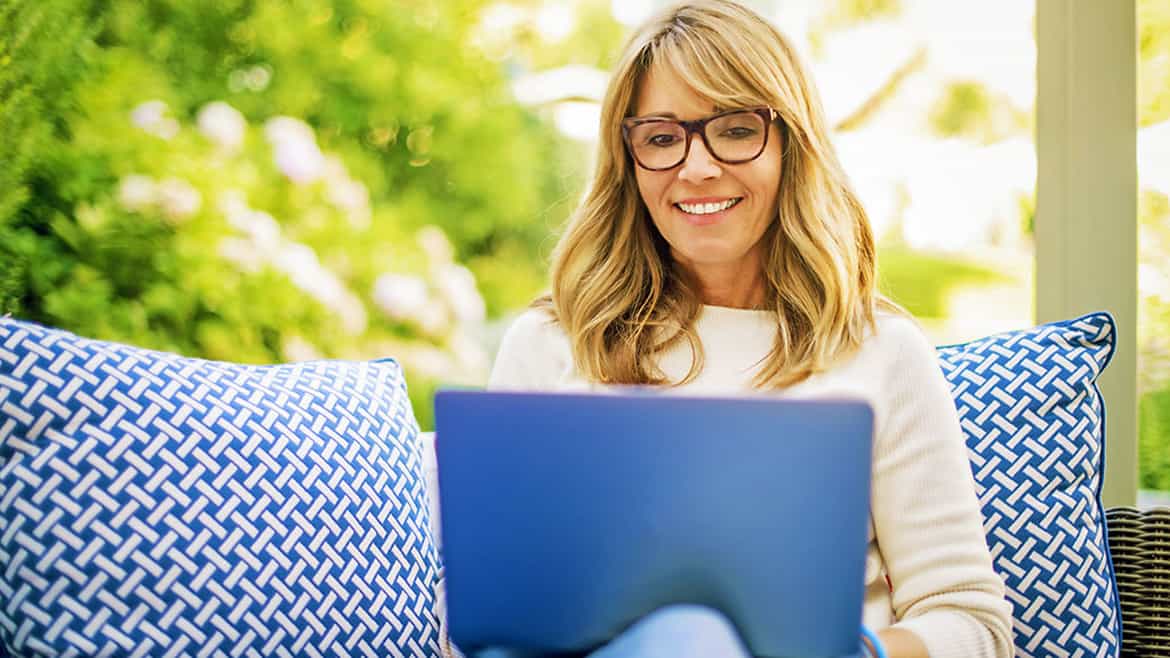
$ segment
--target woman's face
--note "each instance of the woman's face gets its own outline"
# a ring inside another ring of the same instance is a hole
[[[725,164],[714,158],[698,134],[694,134],[686,158],[677,167],[664,171],[649,171],[635,164],[635,175],[640,194],[656,227],[670,246],[674,259],[699,277],[718,269],[727,272],[760,271],[762,260],[761,238],[777,216],[777,201],[781,170],[782,137],[776,124],[771,122],[766,147],[757,159],[738,164]],[[644,76],[638,88],[635,115],[639,117],[658,116],[682,120],[701,119],[726,108],[717,108],[694,93],[674,72],[663,66],[654,66]]]

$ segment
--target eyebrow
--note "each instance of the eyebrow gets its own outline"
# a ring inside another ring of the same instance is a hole
[[[676,120],[680,119],[675,113],[667,111],[659,111],[645,114],[639,114],[632,118],[644,119],[657,118],[662,118]],[[718,106],[714,106],[711,112],[707,116],[715,115],[728,110],[732,108]]]

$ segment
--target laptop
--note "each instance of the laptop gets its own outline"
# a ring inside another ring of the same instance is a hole
[[[490,646],[544,653],[584,652],[602,645],[657,608],[678,603],[705,605],[723,612],[735,625],[750,652],[757,657],[858,657],[868,530],[873,417],[868,403],[852,400],[783,400],[771,398],[701,398],[641,393],[597,394],[533,393],[450,390],[435,395],[436,442],[450,638],[466,653]]]

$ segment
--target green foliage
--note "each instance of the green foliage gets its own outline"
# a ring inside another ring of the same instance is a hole
[[[482,381],[488,359],[474,338],[485,316],[524,305],[544,284],[542,261],[549,227],[560,223],[576,179],[564,175],[565,146],[545,122],[513,101],[504,69],[469,43],[483,5],[479,0],[382,3],[353,0],[252,1],[112,0],[91,6],[79,0],[11,0],[0,7],[0,145],[11,158],[0,172],[0,301],[3,311],[91,336],[211,358],[254,363],[317,358],[398,357],[406,367],[421,424],[430,426],[429,393],[440,382]],[[462,262],[481,270],[481,287]],[[510,276],[500,258],[519,262]]]
[[[931,114],[931,123],[936,132],[943,136],[958,136],[978,132],[982,125],[990,119],[990,110],[991,102],[990,95],[982,84],[975,82],[959,82],[949,84]]]
[[[507,4],[526,19],[511,25],[481,29],[476,35],[492,58],[502,61],[521,72],[542,71],[570,65],[592,67],[607,71],[614,64],[626,37],[626,30],[612,15],[609,0],[582,0],[571,5],[567,9],[574,14],[574,26],[568,34],[550,41],[538,28],[537,15],[546,5],[538,0],[523,0]]]
[[[1138,317],[1140,414],[1139,419],[1139,486],[1149,489],[1170,490],[1170,293],[1143,289],[1139,300]],[[1137,8],[1139,36],[1138,95],[1139,125],[1146,126],[1170,120],[1170,5],[1163,0],[1139,0]],[[1164,195],[1146,190],[1139,198],[1139,262],[1148,271],[1160,273],[1163,278],[1170,279],[1166,264],[1170,261],[1170,203]]]
[[[1164,0],[1139,0],[1138,5],[1139,51],[1138,88],[1139,122],[1142,126],[1152,125],[1170,119],[1170,4]]]
[[[977,264],[950,257],[929,254],[900,245],[883,245],[879,250],[879,288],[885,294],[917,317],[927,319],[944,318],[947,314],[946,303],[950,293],[961,286],[993,283],[1003,280],[1003,275]]]
[[[1167,445],[1170,434],[1170,387],[1162,390],[1147,393],[1141,397],[1139,407],[1139,433],[1138,456],[1140,468],[1139,488],[1166,491],[1170,490],[1170,450]]]
[[[901,0],[830,0],[821,4],[821,12],[812,23],[807,37],[813,53],[818,56],[822,53],[828,33],[838,30],[851,28],[872,20],[889,19],[895,18],[903,13]]]
[[[829,2],[823,18],[826,27],[837,28],[883,18],[892,18],[901,14],[902,10],[901,0],[834,0]]]
[[[85,73],[84,45],[86,41],[88,4],[80,0],[10,0],[0,5],[0,153],[4,153],[4,164],[0,169],[0,314],[38,308],[38,295],[33,286],[46,284],[45,278],[32,271],[34,265],[51,258],[59,250],[49,222],[62,208],[51,191],[52,170],[69,135],[64,115],[73,110],[70,90]]]
[[[352,1],[303,0],[299,2],[156,3],[120,2],[103,39],[146,55],[144,61],[162,63],[164,78],[183,81],[183,95],[174,99],[180,116],[211,100],[226,99],[252,120],[278,113],[302,118],[315,127],[330,146],[343,146],[366,161],[354,164],[370,177],[372,203],[398,205],[400,220],[418,227],[435,222],[451,236],[462,259],[493,252],[500,242],[517,241],[531,246],[541,239],[541,209],[554,201],[559,190],[544,184],[536,163],[557,163],[559,145],[545,124],[513,103],[501,68],[465,44],[478,16],[479,2],[407,3],[407,7]],[[249,83],[250,78],[268,79],[267,84]],[[505,300],[490,300],[495,307]]]
[[[989,92],[980,82],[960,81],[949,84],[943,91],[930,112],[929,121],[934,133],[944,137],[962,137],[986,144],[994,143],[1011,135],[1026,132],[1030,127],[1028,114],[1013,107],[1010,102]]]
[[[1021,233],[1025,236],[1034,237],[1035,233],[1036,205],[1036,197],[1034,193],[1029,194],[1021,194],[1017,196],[1017,200],[1020,212],[1020,221]]]
[[[1145,280],[1146,287],[1140,290],[1138,321],[1140,415],[1139,422],[1139,461],[1142,487],[1170,490],[1170,334],[1166,331],[1170,324],[1170,275],[1166,271],[1165,264],[1170,258],[1170,202],[1165,195],[1146,190],[1139,199],[1139,263],[1147,273],[1160,273],[1163,281]]]
[[[1164,195],[1146,189],[1139,198],[1139,265],[1147,272],[1162,277],[1162,281],[1143,279],[1144,286],[1139,289],[1138,323],[1139,395],[1139,446],[1140,487],[1149,489],[1170,490],[1170,331],[1170,275],[1165,266],[1170,259],[1170,200]]]

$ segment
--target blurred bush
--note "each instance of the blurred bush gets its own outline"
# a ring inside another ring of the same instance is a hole
[[[1165,195],[1145,190],[1139,200],[1139,279],[1138,358],[1140,487],[1148,489],[1170,490],[1170,331],[1170,273],[1165,265],[1170,261],[1170,202]]]
[[[73,89],[86,70],[82,47],[92,32],[77,0],[46,0],[42,2],[12,1],[0,4],[0,153],[4,153],[4,164],[0,168],[0,312],[21,311],[47,288],[45,279],[54,277],[47,271],[32,272],[32,263],[54,263],[60,260],[56,242],[45,238],[52,221],[64,210],[51,180],[55,163],[64,159],[70,132],[65,116],[75,109]]]
[[[474,0],[375,2],[340,0],[186,2],[182,0],[9,0],[0,7],[0,142],[7,161],[0,171],[0,311],[85,334],[215,359],[258,363],[319,358],[399,357],[406,368],[421,423],[430,427],[430,394],[437,383],[480,383],[489,364],[479,336],[487,316],[524,305],[542,288],[547,234],[562,219],[565,196],[577,183],[560,175],[564,147],[549,125],[512,100],[502,67],[467,44],[482,7]]]
[[[1170,4],[1164,0],[1139,0],[1137,6],[1139,32],[1138,37],[1140,54],[1138,68],[1138,106],[1141,124],[1149,125],[1170,119]]]
[[[1138,306],[1139,412],[1139,486],[1145,489],[1170,490],[1170,268],[1170,202],[1165,194],[1144,189],[1139,199],[1139,302]],[[1139,124],[1144,127],[1170,120],[1170,4],[1162,0],[1139,0],[1137,8],[1139,33],[1138,92]]]
[[[888,240],[879,246],[879,289],[919,319],[929,321],[937,321],[946,317],[950,310],[947,305],[950,295],[959,289],[969,286],[979,286],[1006,281],[1008,277],[982,265],[965,260],[954,254],[939,255],[913,249],[901,243]]]
[[[933,131],[941,137],[962,137],[981,144],[992,144],[1019,134],[1026,134],[1031,128],[1034,118],[1027,112],[1013,107],[1011,101],[1002,94],[994,94],[982,83],[975,81],[959,81],[948,83],[935,103],[929,117]]]

